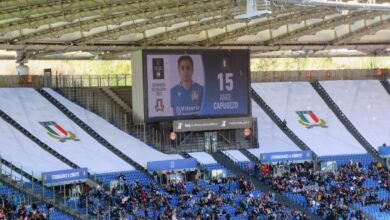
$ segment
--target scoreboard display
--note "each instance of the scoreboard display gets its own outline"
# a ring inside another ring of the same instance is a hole
[[[145,119],[150,120],[167,120],[199,118],[246,116],[250,115],[249,87],[250,83],[249,54],[249,50],[156,50],[143,50],[144,87],[146,96],[145,105]]]

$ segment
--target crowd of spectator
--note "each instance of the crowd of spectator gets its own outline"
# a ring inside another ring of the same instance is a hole
[[[27,206],[19,201],[18,196],[14,193],[8,195],[4,194],[0,197],[1,202],[0,209],[0,220],[12,219],[35,220],[43,220],[50,219],[50,214],[54,207],[50,204],[48,204],[46,208],[47,212],[40,211],[37,204],[32,202],[31,207],[27,208]]]
[[[380,164],[372,163],[368,169],[363,168],[362,164],[357,162],[353,162],[343,165],[337,171],[315,171],[312,162],[306,162],[298,164],[291,163],[279,164],[269,167],[269,172],[263,172],[261,178],[275,190],[282,193],[290,193],[302,195],[306,198],[306,206],[310,208],[314,213],[325,219],[345,219],[355,217],[362,220],[364,216],[361,212],[353,213],[348,206],[357,202],[362,204],[363,206],[381,202],[378,198],[378,190],[380,186],[389,189],[389,171]],[[378,182],[379,187],[367,187],[363,184],[368,179]],[[284,165],[284,172],[274,174],[273,169]],[[384,201],[380,209],[387,210],[390,206],[389,201]],[[256,163],[255,169],[261,170],[261,166]]]
[[[114,219],[126,219],[130,217],[133,219],[203,219],[231,219],[234,217],[242,217],[246,219],[275,219],[290,220],[295,219],[303,220],[308,219],[304,214],[299,211],[290,209],[280,202],[276,201],[273,194],[256,191],[252,182],[242,177],[239,178],[232,176],[216,179],[212,179],[193,182],[173,181],[169,181],[162,189],[151,177],[149,182],[141,182],[137,180],[126,180],[121,174],[118,178],[119,184],[112,186],[110,190],[99,187],[95,187],[87,193],[83,193],[80,198],[80,208],[88,208],[89,215],[100,216],[109,216]]]

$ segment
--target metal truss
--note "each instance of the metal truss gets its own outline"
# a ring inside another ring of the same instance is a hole
[[[323,21],[309,25],[306,24],[306,20],[304,23],[304,27],[300,28],[277,37],[269,40],[263,43],[272,45],[275,44],[282,44],[288,41],[295,43],[298,38],[305,35],[312,35],[320,31],[329,29],[333,29],[340,25],[346,24],[351,25],[354,21],[362,19],[366,19],[380,15],[385,12],[371,11],[353,11],[345,15],[342,15],[328,19],[323,18]]]
[[[125,25],[113,28],[100,32],[72,41],[70,42],[73,44],[77,44],[81,43],[90,44],[96,43],[98,40],[109,39],[116,39],[120,36],[126,35],[132,33],[143,33],[145,37],[145,31],[160,27],[165,27],[166,29],[171,26],[175,24],[185,22],[198,21],[204,18],[208,18],[217,15],[232,14],[236,9],[230,5],[216,6],[218,5],[207,5],[207,4],[203,7],[193,11],[190,10],[186,11],[181,11],[177,14],[169,14],[165,16],[159,17],[155,19],[151,19],[141,22],[136,23],[132,23]]]
[[[346,34],[341,36],[332,41],[331,43],[337,45],[344,44],[358,40],[363,36],[373,34],[380,30],[390,28],[390,17],[384,18],[382,17],[384,16],[380,16],[380,18],[379,22],[375,22],[369,25],[366,25],[366,21],[364,19],[364,26],[361,28],[357,29],[354,31],[348,30],[350,31]]]
[[[264,21],[253,24],[246,23],[244,27],[236,29],[231,31],[227,31],[224,33],[207,39],[197,44],[202,45],[210,45],[208,46],[216,45],[222,42],[239,37],[245,35],[252,34],[256,34],[261,31],[268,30],[279,27],[286,24],[286,22],[290,23],[299,22],[306,19],[314,18],[332,13],[330,9],[319,9],[313,10],[306,9],[308,10],[302,10],[294,13],[277,16],[273,18],[269,17]]]

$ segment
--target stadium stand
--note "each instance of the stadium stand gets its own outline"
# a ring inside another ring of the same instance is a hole
[[[64,1],[54,0],[0,0],[0,60],[14,60],[17,66],[0,65],[0,74],[15,74],[0,77],[0,219],[41,220],[125,220],[256,220],[390,220],[390,83],[387,59],[381,57],[390,55],[390,4],[384,0],[351,1],[347,0],[139,0],[135,1],[107,0]],[[81,71],[79,61],[72,70],[45,61],[37,68],[31,61],[56,60],[93,60],[93,68]],[[309,70],[313,63],[324,56],[326,68]],[[334,57],[340,57],[349,64],[327,65]],[[279,66],[279,58],[294,57],[294,63]],[[352,62],[351,56],[363,57],[360,64]],[[113,60],[102,66],[98,60]],[[84,71],[87,75],[66,75]],[[124,65],[116,63],[118,59],[124,61]]]
[[[153,149],[144,143],[128,134],[120,130],[105,120],[93,113],[73,103],[59,94],[49,88],[44,90],[57,100],[82,121],[89,126],[105,139],[111,144],[121,151],[133,160],[144,167],[146,167],[148,161],[152,161],[168,159],[181,159],[182,157],[176,154],[169,155]],[[141,157],[138,155],[144,155]]]
[[[318,81],[317,81],[310,83],[313,87],[322,98],[323,100],[328,106],[344,126],[349,132],[359,143],[362,147],[378,161],[384,163],[384,162],[377,151],[356,128],[333,100]]]
[[[345,80],[341,81],[324,81],[320,82],[331,97],[356,128],[366,139],[376,149],[384,143],[390,143],[390,115],[384,114],[390,107],[390,96],[387,95],[385,90],[378,80]]]
[[[351,134],[347,131],[343,125],[331,111],[311,86],[306,82],[293,82],[283,83],[256,83],[251,85],[259,95],[263,97],[265,101],[275,112],[280,118],[284,118],[288,127],[294,131],[310,148],[314,152],[319,156],[327,155],[348,154],[361,154],[366,153],[365,149],[357,142]],[[322,129],[309,129],[298,122],[300,119],[297,111],[307,111],[307,109],[311,111],[321,119],[325,119],[326,123]],[[325,144],[326,148],[323,147]]]
[[[64,115],[49,102],[33,89],[24,88],[14,89],[1,88],[0,91],[0,108],[12,118],[20,124],[24,129],[29,131],[42,142],[48,145],[62,155],[81,167],[87,167],[93,173],[97,173],[117,171],[125,171],[135,169],[117,157],[96,141],[87,134],[80,128]],[[48,122],[53,122],[62,127],[68,132],[75,134],[75,137],[70,139],[69,141],[61,142],[46,133],[49,131],[39,123]],[[98,164],[94,161],[100,161]],[[109,168],[106,164],[110,164]]]
[[[17,130],[12,126],[2,119],[0,119],[0,134],[1,144],[0,153],[2,157],[16,166],[23,169],[27,173],[31,174],[35,173],[36,177],[40,176],[41,172],[49,171],[54,169],[56,170],[69,169],[70,167],[43,149]],[[19,152],[23,152],[22,154]]]
[[[295,144],[295,143],[290,140],[283,131],[283,130],[279,128],[256,102],[252,100],[252,114],[257,117],[258,128],[258,132],[259,148],[247,149],[255,155],[260,155],[260,153],[276,152],[281,151],[292,151],[301,150]]]
[[[312,212],[324,219],[335,219],[339,218],[346,219],[363,219],[370,217],[377,219],[386,219],[388,214],[382,213],[386,209],[389,196],[388,187],[388,169],[372,161],[369,166],[365,166],[358,160],[351,160],[365,158],[361,155],[358,157],[349,157],[350,161],[345,164],[339,166],[336,171],[315,171],[312,163],[282,163],[271,165],[270,170],[264,171],[260,163],[254,163],[254,172],[240,165],[240,160],[233,161],[244,170],[251,173],[274,189],[282,193],[296,203],[307,208]],[[274,173],[275,166],[284,166],[284,172],[280,173]],[[383,211],[379,211],[379,205],[369,205],[372,203],[380,203]],[[363,217],[367,212],[367,216]]]
[[[251,92],[252,99],[259,105],[272,120],[290,139],[292,141],[296,144],[296,146],[302,149],[303,150],[307,150],[310,148],[290,129],[289,129],[285,121],[280,118],[265,101],[261,97],[252,86],[250,93]]]

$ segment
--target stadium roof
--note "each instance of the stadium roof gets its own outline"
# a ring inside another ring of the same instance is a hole
[[[356,1],[342,4],[328,0],[295,0],[257,1],[258,10],[267,9],[273,13],[239,20],[237,16],[246,13],[247,0],[50,0],[0,0],[0,49],[18,51],[19,60],[39,58],[56,58],[62,54],[77,51],[88,51],[91,57],[98,57],[104,59],[127,58],[129,52],[143,48],[249,48],[254,56],[266,56],[270,51],[273,56],[286,54],[308,56],[312,55],[323,56],[324,51],[337,51],[341,49],[347,49],[358,55],[384,55],[388,53],[390,37],[390,15],[387,3],[382,0],[370,0],[361,4]]]

